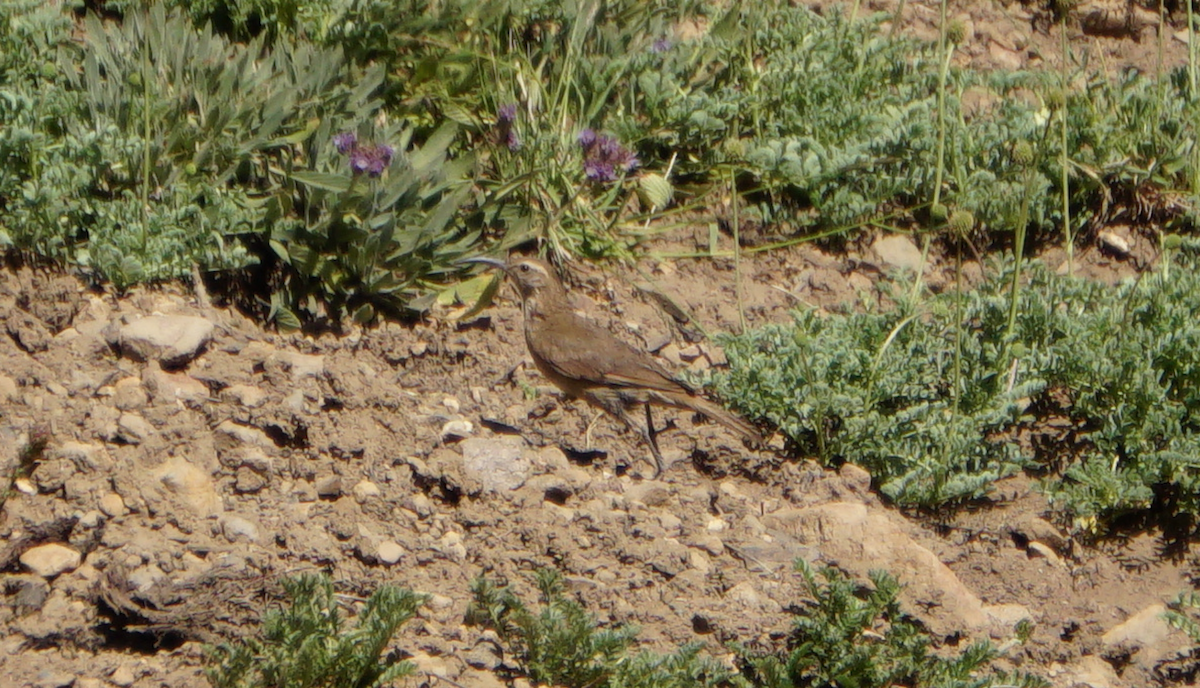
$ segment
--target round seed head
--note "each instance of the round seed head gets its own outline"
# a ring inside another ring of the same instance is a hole
[[[970,211],[957,209],[950,215],[948,223],[951,229],[962,236],[975,227],[975,217]]]
[[[1012,150],[1012,158],[1015,163],[1021,165],[1028,165],[1032,163],[1034,159],[1034,150],[1032,144],[1025,140],[1021,140],[1014,143]]]

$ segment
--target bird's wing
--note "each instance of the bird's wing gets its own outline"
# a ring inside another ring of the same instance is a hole
[[[633,387],[670,392],[692,393],[693,389],[677,379],[647,352],[633,347],[596,323],[572,312],[548,317],[538,328],[544,341],[536,343],[539,357],[555,372],[568,378],[599,384]]]

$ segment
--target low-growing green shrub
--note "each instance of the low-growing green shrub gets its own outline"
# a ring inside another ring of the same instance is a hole
[[[352,315],[361,322],[423,306],[416,299],[431,300],[433,282],[481,236],[463,228],[463,213],[475,162],[471,155],[447,156],[455,126],[442,127],[420,146],[411,142],[412,128],[385,116],[378,94],[385,76],[382,66],[354,67],[337,48],[320,48],[292,36],[235,44],[158,4],[110,24],[89,13],[81,21],[82,48],[69,39],[72,23],[59,12],[29,7],[11,10],[1,41],[36,56],[34,70],[21,61],[3,61],[0,112],[8,126],[0,129],[0,242],[85,268],[118,286],[190,275],[194,265],[206,272],[257,266],[271,295],[252,294],[270,303],[261,310],[287,329],[321,318],[336,322]],[[340,150],[334,139],[340,134],[361,136],[362,142]]]
[[[538,572],[536,580],[541,596],[541,610],[531,610],[507,587],[499,587],[484,578],[477,579],[472,586],[474,599],[468,613],[468,622],[494,629],[528,678],[541,684],[578,688],[681,688],[724,685],[733,678],[732,672],[715,660],[701,655],[699,645],[689,645],[672,654],[634,653],[632,649],[636,636],[636,628],[601,629],[596,619],[579,604],[564,595],[561,578],[553,570],[543,569]]]
[[[933,652],[929,633],[916,621],[902,612],[897,598],[902,586],[889,573],[876,571],[869,574],[873,587],[865,590],[834,568],[823,568],[818,574],[802,559],[795,565],[813,599],[798,609],[787,647],[772,651],[738,649],[747,683],[764,688],[796,688],[807,686],[878,688],[901,685],[916,688],[1031,688],[1049,685],[1044,680],[1027,674],[997,672],[988,668],[998,654],[989,641],[975,642],[956,654],[948,656]]]
[[[307,575],[283,581],[289,602],[287,607],[270,611],[264,617],[262,636],[222,644],[207,650],[207,677],[214,688],[379,688],[413,672],[412,663],[384,658],[383,654],[399,627],[414,616],[425,597],[407,590],[389,586],[380,587],[368,599],[352,625],[344,624],[331,580],[326,575]]]
[[[455,127],[451,122],[420,147],[410,144],[411,132],[396,124],[384,127],[363,126],[331,135],[326,128],[308,145],[306,158],[313,169],[292,168],[267,205],[271,225],[270,246],[285,267],[273,296],[271,317],[284,328],[293,329],[308,321],[328,319],[336,323],[351,315],[359,323],[371,322],[379,313],[394,316],[406,309],[419,310],[433,302],[433,283],[453,272],[453,261],[474,250],[480,232],[465,230],[457,220],[472,188],[468,176],[475,161],[469,155],[450,160],[445,151],[454,137]]]
[[[873,688],[902,685],[918,688],[1033,688],[1047,685],[1040,679],[1026,674],[997,672],[989,667],[998,654],[988,641],[979,642],[954,655],[933,651],[930,635],[916,621],[902,612],[897,597],[901,588],[895,579],[884,572],[871,573],[873,588],[866,591],[833,568],[822,570],[819,578],[803,560],[796,563],[811,597],[796,610],[794,627],[785,648],[735,648],[740,674],[700,654],[696,643],[666,655],[630,652],[637,632],[629,627],[605,631],[579,603],[565,598],[558,573],[543,569],[536,574],[542,610],[531,610],[507,587],[498,587],[482,577],[473,584],[474,598],[467,621],[494,629],[526,677],[541,684],[578,688],[662,688],[694,686],[728,686],[732,688],[798,688],[802,686],[847,686]]]
[[[353,116],[338,53],[297,47],[264,53],[260,45],[234,45],[157,6],[146,13],[128,15],[120,25],[106,24],[91,13],[82,22],[83,46],[68,40],[71,23],[53,22],[45,9],[14,15],[6,25],[53,24],[60,33],[54,43],[26,38],[24,49],[51,67],[38,77],[9,82],[11,104],[0,145],[7,166],[0,180],[0,223],[13,245],[90,269],[122,288],[141,281],[175,278],[188,274],[194,263],[207,271],[243,267],[255,259],[240,239],[262,229],[262,217],[255,205],[262,184],[290,153],[292,145],[311,136],[320,117]]]
[[[732,370],[716,378],[717,389],[747,413],[772,420],[806,452],[830,463],[855,462],[869,469],[883,492],[899,503],[930,506],[986,494],[995,479],[1025,467],[1044,475],[1046,491],[1088,530],[1104,530],[1120,514],[1156,508],[1195,515],[1200,506],[1200,368],[1200,282],[1194,256],[1168,259],[1159,270],[1116,286],[1056,275],[1037,263],[1029,269],[1019,295],[1011,341],[1005,338],[1010,310],[1009,278],[1002,270],[969,294],[945,293],[916,303],[900,298],[896,307],[837,314],[797,311],[793,325],[774,325],[725,340]],[[1052,447],[1053,453],[1029,454],[1018,449],[1016,433],[1062,417],[1077,429],[1070,446]]]
[[[949,69],[943,108],[946,126],[943,175],[938,175],[938,74],[945,57],[934,44],[883,35],[878,26],[890,13],[852,20],[835,10],[820,15],[795,3],[735,4],[705,34],[676,41],[665,51],[640,55],[628,90],[638,105],[614,115],[618,132],[638,139],[646,158],[678,155],[680,173],[696,178],[721,180],[729,167],[742,176],[740,186],[766,202],[772,223],[803,228],[850,228],[890,212],[926,219],[921,209],[933,201],[936,182],[942,204],[971,212],[985,230],[1013,231],[1017,220],[1014,199],[1024,195],[1026,166],[1035,168],[1028,219],[1033,231],[1054,232],[1062,223],[1060,151],[1045,141],[1049,126],[1067,118],[1070,195],[1074,224],[1098,223],[1122,211],[1164,223],[1194,211],[1192,147],[1199,103],[1180,78],[1153,80],[1132,70],[1116,77],[1081,71],[1071,77],[1087,85],[1081,92],[1063,95],[1056,74]],[[946,224],[931,213],[931,225]]]

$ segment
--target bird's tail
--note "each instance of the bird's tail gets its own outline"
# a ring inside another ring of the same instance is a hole
[[[731,430],[741,435],[755,446],[761,446],[766,442],[757,428],[745,419],[709,400],[697,395],[671,395],[671,401],[673,405],[689,408],[725,426]]]

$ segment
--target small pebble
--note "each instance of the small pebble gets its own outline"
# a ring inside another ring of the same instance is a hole
[[[406,552],[404,548],[398,543],[389,540],[382,542],[377,546],[376,553],[380,561],[385,564],[390,565],[398,563]]]

